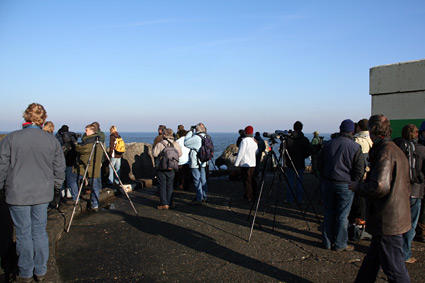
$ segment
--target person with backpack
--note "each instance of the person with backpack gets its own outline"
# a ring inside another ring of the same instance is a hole
[[[257,141],[253,137],[253,126],[247,126],[244,130],[244,137],[241,141],[239,148],[238,154],[236,158],[235,165],[236,167],[240,167],[244,188],[244,197],[250,201],[252,201],[254,196],[257,194],[257,186],[254,173],[256,166],[256,154],[258,150],[258,145]]]
[[[412,124],[407,124],[402,129],[402,138],[395,139],[394,141],[402,150],[405,154],[409,162],[409,171],[411,190],[410,202],[411,220],[411,229],[407,232],[403,234],[403,256],[406,263],[416,263],[416,258],[412,257],[411,244],[415,235],[415,231],[419,218],[421,207],[421,200],[424,195],[425,156],[425,146],[418,143],[418,128]]]
[[[190,130],[186,135],[184,145],[191,150],[189,155],[190,165],[191,170],[196,191],[196,198],[192,201],[191,205],[202,205],[202,203],[207,201],[208,185],[207,186],[206,169],[208,164],[207,159],[212,157],[213,150],[212,141],[210,137],[207,133],[206,129],[203,123],[200,123],[195,126],[192,126]]]
[[[172,200],[173,188],[174,184],[175,170],[178,170],[179,157],[182,155],[182,151],[180,145],[175,141],[172,129],[168,128],[164,129],[164,135],[162,140],[157,143],[153,149],[152,153],[154,157],[158,159],[157,165],[157,174],[160,204],[157,208],[159,210],[168,210],[171,204]]]
[[[109,152],[108,154],[110,158],[109,170],[108,185],[112,185],[114,184],[118,185],[119,183],[118,179],[114,172],[113,167],[120,177],[120,170],[122,157],[124,153],[125,149],[125,144],[123,140],[117,131],[116,126],[110,126],[110,133]]]

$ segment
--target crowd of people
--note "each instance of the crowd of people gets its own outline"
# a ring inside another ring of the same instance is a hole
[[[417,260],[412,256],[411,244],[414,238],[424,241],[425,215],[424,203],[425,147],[425,120],[419,129],[411,123],[403,127],[400,139],[392,140],[390,121],[384,115],[374,115],[355,124],[351,119],[342,120],[338,133],[333,134],[330,140],[325,142],[316,130],[311,142],[304,136],[302,123],[296,120],[290,133],[285,136],[285,152],[281,152],[287,181],[285,205],[303,204],[305,195],[303,184],[306,158],[311,157],[312,172],[320,181],[321,198],[324,210],[324,221],[322,231],[323,248],[338,251],[353,251],[355,246],[349,244],[349,226],[361,224],[371,239],[370,248],[357,275],[356,282],[374,282],[381,267],[391,282],[409,282],[409,275],[405,263],[413,263]],[[102,187],[102,165],[107,161],[109,172],[106,185],[122,185],[120,178],[121,161],[124,154],[122,139],[115,125],[110,127],[109,150],[104,149],[106,136],[101,130],[98,122],[88,123],[82,136],[70,131],[68,125],[63,125],[54,136],[54,123],[46,121],[47,113],[42,105],[32,102],[25,111],[23,129],[8,134],[0,144],[0,189],[5,189],[4,194],[16,232],[16,244],[19,272],[18,279],[22,282],[43,281],[47,272],[48,244],[46,229],[48,207],[58,207],[62,197],[69,205],[78,202],[82,185],[91,188],[90,211],[99,211],[99,194]],[[159,198],[158,210],[167,210],[173,207],[173,191],[177,189],[188,190],[191,185],[197,193],[191,205],[203,205],[208,200],[208,151],[213,151],[212,141],[203,122],[186,129],[180,124],[175,133],[164,125],[158,126],[158,135],[153,142],[152,152],[156,169],[156,176]],[[252,203],[258,196],[259,168],[267,147],[259,132],[254,133],[254,128],[250,124],[242,130],[236,144],[238,150],[234,164],[240,171],[243,187],[243,197]]]

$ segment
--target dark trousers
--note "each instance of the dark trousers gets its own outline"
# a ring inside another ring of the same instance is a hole
[[[357,283],[362,283],[375,282],[381,266],[388,279],[389,282],[410,282],[410,278],[406,267],[403,255],[403,239],[402,235],[397,235],[387,236],[373,236],[371,242],[368,252],[363,261],[355,281]]]
[[[423,198],[421,201],[421,207],[420,211],[419,218],[416,228],[416,237],[421,238],[425,237],[425,201]]]
[[[161,205],[171,205],[172,199],[174,180],[174,172],[173,170],[169,171],[160,171],[160,169],[157,173],[159,196]]]
[[[252,200],[255,193],[256,195],[257,191],[257,186],[255,178],[254,173],[256,167],[240,167],[241,171],[242,181],[243,181],[245,193],[244,194],[246,198]]]

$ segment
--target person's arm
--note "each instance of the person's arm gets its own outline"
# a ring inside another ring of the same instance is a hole
[[[235,167],[239,167],[241,161],[246,151],[246,146],[247,148],[246,141],[242,140],[240,144],[239,150],[235,161]]]
[[[365,165],[365,159],[363,155],[361,147],[359,145],[359,148],[355,155],[352,170],[353,168],[352,175],[352,180],[358,182],[363,178],[366,166]]]
[[[11,156],[10,152],[11,150],[9,142],[9,138],[7,135],[2,141],[0,144],[0,189],[4,189],[4,186],[7,176],[8,169],[10,165],[10,160]]]
[[[156,144],[152,151],[153,158],[154,157],[158,157],[165,147],[163,143],[164,142],[160,142]]]

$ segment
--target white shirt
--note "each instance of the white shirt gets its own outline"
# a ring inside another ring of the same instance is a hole
[[[247,137],[242,139],[239,149],[235,164],[236,167],[255,167],[256,165],[256,154],[258,150],[258,146],[256,141],[251,137]]]

